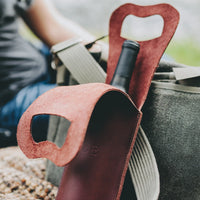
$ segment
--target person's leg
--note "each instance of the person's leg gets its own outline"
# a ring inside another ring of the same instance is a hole
[[[45,92],[55,87],[55,84],[49,84],[44,82],[40,82],[26,87],[21,90],[13,99],[3,106],[0,110],[0,127],[3,131],[5,130],[10,131],[10,134],[7,134],[8,138],[4,142],[1,138],[0,146],[7,146],[16,144],[16,130],[18,122],[22,115],[25,111],[31,104],[36,98]],[[37,130],[42,127],[43,129],[48,127],[48,117],[42,116],[38,116],[40,117],[35,117],[33,121],[32,131],[38,134],[34,134],[35,136],[35,141],[44,139],[47,136],[41,135],[42,130]],[[36,119],[40,118],[40,120]],[[40,122],[40,124],[36,123]],[[2,133],[2,135],[4,134],[6,133]]]

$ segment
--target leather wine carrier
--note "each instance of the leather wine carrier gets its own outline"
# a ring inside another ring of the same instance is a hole
[[[142,114],[141,110],[146,99],[153,76],[161,57],[172,37],[175,31],[179,21],[179,14],[173,7],[167,4],[161,4],[149,6],[140,6],[132,4],[124,4],[114,11],[110,19],[109,36],[109,56],[106,77],[96,63],[93,70],[85,68],[87,65],[92,66],[94,62],[90,56],[86,52],[83,46],[78,42],[68,45],[71,47],[63,50],[73,49],[74,51],[69,50],[69,54],[58,48],[55,52],[58,57],[80,85],[66,86],[61,86],[51,90],[42,95],[37,99],[33,103],[22,116],[18,125],[17,136],[19,146],[26,156],[30,158],[47,158],[58,166],[64,167],[64,168],[56,200],[98,200],[141,199],[158,199],[159,193],[159,176],[155,159],[150,145],[140,124],[142,118]],[[114,73],[120,53],[122,44],[125,39],[120,36],[122,23],[127,15],[134,15],[140,17],[146,17],[154,15],[160,15],[164,21],[163,31],[160,37],[151,40],[138,42],[140,45],[140,51],[133,72],[130,84],[129,94],[127,94],[109,84]],[[60,116],[67,119],[70,123],[66,138],[62,146],[58,147],[55,140],[36,143],[33,139],[31,132],[31,123],[34,116],[45,114]],[[126,176],[128,170],[135,192],[136,197],[131,196],[127,187],[128,175]],[[77,58],[80,48],[80,57],[84,57],[82,74],[77,75],[81,70],[73,71],[73,67],[79,67],[80,63]],[[93,80],[84,80],[93,74],[98,67],[99,71],[99,81]],[[83,77],[84,71],[86,74],[84,79]],[[81,77],[83,82],[78,81]],[[76,56],[71,60],[72,55]]]

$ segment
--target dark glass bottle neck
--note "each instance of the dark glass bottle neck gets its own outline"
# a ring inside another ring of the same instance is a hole
[[[132,75],[133,69],[134,68],[137,57],[139,50],[139,44],[136,42],[128,40],[126,40],[123,44],[122,49],[118,62],[113,78],[110,84],[122,90],[127,93],[128,93],[130,80]]]

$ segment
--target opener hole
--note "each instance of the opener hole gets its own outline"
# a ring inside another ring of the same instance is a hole
[[[164,24],[163,18],[159,15],[156,15],[144,18],[138,17],[132,15],[128,15],[125,19],[122,25],[121,36],[121,37],[126,38],[132,40],[140,41],[144,41],[156,38],[160,36],[161,36]]]
[[[68,129],[71,123],[71,122],[64,118],[59,116],[51,115],[43,114],[45,115],[35,115],[32,120],[31,128],[32,136],[35,142],[40,142],[48,140],[54,143],[60,148],[62,147],[65,141],[67,135]]]

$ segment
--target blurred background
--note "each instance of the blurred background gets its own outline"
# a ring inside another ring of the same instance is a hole
[[[108,33],[109,23],[109,19],[112,13],[116,8],[125,3],[134,3],[140,5],[149,5],[161,3],[168,3],[175,7],[180,13],[180,22],[176,32],[171,42],[166,51],[168,55],[169,55],[176,61],[184,64],[196,66],[200,66],[200,39],[199,35],[200,29],[200,1],[198,0],[129,0],[81,0],[77,1],[73,0],[51,0],[52,2],[63,15],[72,20],[76,22],[88,30],[98,37]],[[125,20],[122,27],[122,36],[135,40],[145,40],[157,37],[161,34],[163,25],[163,19],[159,16],[154,16],[147,18],[142,19],[132,16],[128,16]]]

